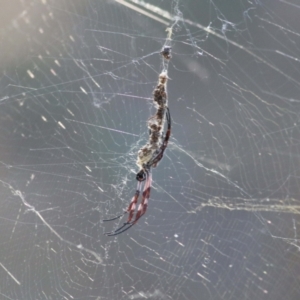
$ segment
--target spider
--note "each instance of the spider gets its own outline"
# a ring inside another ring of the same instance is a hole
[[[137,223],[137,222],[146,212],[150,195],[150,191],[152,183],[152,168],[156,167],[159,162],[162,158],[165,150],[167,147],[168,143],[171,133],[171,118],[169,108],[165,105],[166,112],[167,126],[167,130],[163,141],[159,149],[156,150],[153,155],[147,163],[143,164],[142,169],[138,172],[136,176],[136,180],[138,181],[136,191],[126,211],[118,216],[108,219],[103,220],[103,222],[116,220],[122,217],[128,212],[129,214],[127,221],[120,227],[114,231],[104,233],[108,236],[114,236],[123,233]],[[137,202],[141,193],[142,191],[142,199],[136,212],[134,220],[132,220],[136,209]]]
[[[160,53],[166,60],[170,60],[172,56],[171,55],[171,51],[172,47],[170,46],[164,46],[164,47]]]

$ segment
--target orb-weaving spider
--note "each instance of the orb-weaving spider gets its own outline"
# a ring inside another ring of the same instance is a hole
[[[163,57],[167,60],[170,60],[172,56],[171,55],[171,51],[172,47],[171,46],[167,46],[168,45],[164,46],[164,47],[161,52],[160,52]]]
[[[150,196],[150,191],[152,183],[152,172],[151,168],[157,166],[158,162],[162,159],[164,152],[167,147],[168,143],[171,133],[171,118],[169,110],[167,106],[164,106],[165,111],[167,123],[167,130],[164,139],[161,144],[160,148],[155,151],[149,161],[142,166],[141,170],[137,173],[136,178],[138,182],[136,191],[126,211],[120,215],[110,219],[103,220],[104,222],[119,219],[127,213],[129,214],[127,221],[120,227],[114,231],[104,233],[108,236],[114,236],[124,232],[133,226],[145,213],[147,209],[148,203]],[[141,192],[142,192],[142,199],[135,216],[134,220],[132,221],[135,212],[138,199]]]

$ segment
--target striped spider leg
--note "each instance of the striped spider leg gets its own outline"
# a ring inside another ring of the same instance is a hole
[[[115,220],[120,218],[126,214],[129,213],[128,219],[122,226],[111,232],[104,233],[108,236],[114,236],[122,233],[130,228],[137,223],[140,218],[145,214],[148,206],[148,201],[150,197],[150,193],[152,182],[152,172],[151,168],[156,166],[163,156],[164,151],[167,147],[168,143],[171,133],[171,120],[170,113],[168,107],[166,107],[167,131],[164,139],[159,149],[155,152],[151,158],[136,175],[136,179],[138,182],[136,191],[126,211],[122,214],[112,218],[103,220],[103,222]],[[137,212],[136,210],[137,202],[142,191],[142,198],[141,202],[138,207]],[[135,212],[136,212],[134,220],[132,220]]]

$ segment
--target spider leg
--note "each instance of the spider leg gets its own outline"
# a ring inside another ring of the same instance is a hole
[[[127,213],[129,213],[129,215],[127,221],[119,228],[114,231],[110,232],[105,232],[104,234],[109,236],[114,235],[115,232],[117,232],[123,228],[130,223],[135,211],[137,202],[141,191],[142,189],[143,181],[138,181],[137,186],[136,192],[135,193],[126,211],[122,214],[113,218],[103,220],[103,222],[115,220],[123,216]]]
[[[139,196],[142,189],[142,182],[138,181],[137,188],[135,193],[127,209],[121,214],[117,216],[110,219],[105,219],[101,221],[103,222],[112,221],[120,218],[125,215],[125,214],[129,212],[129,216],[127,222],[130,222],[133,216],[133,214],[135,210],[137,201],[138,201]]]
[[[137,223],[137,222],[145,213],[147,209],[148,205],[148,201],[150,197],[150,193],[152,182],[152,174],[150,169],[146,174],[146,180],[144,188],[142,195],[142,200],[139,206],[134,220],[131,223],[131,219],[126,222],[120,227],[114,231],[106,233],[107,236],[114,236],[122,233],[126,231],[130,228]]]
[[[120,218],[126,214],[127,212],[126,210],[125,212],[117,216],[110,219],[105,219],[101,221],[103,222],[112,221]]]
[[[104,233],[106,234],[104,235],[110,236],[114,236],[120,234],[124,232],[130,228],[135,224],[131,223],[123,223],[125,224],[116,230],[111,232]],[[123,230],[120,229],[123,229],[126,225],[130,225]]]
[[[114,236],[122,233],[127,230],[133,226],[133,225],[132,221],[131,223],[125,222],[122,226],[115,230],[111,232],[106,232],[105,235],[110,236]]]
[[[150,197],[150,192],[152,184],[152,174],[151,170],[149,170],[142,195],[142,200],[138,208],[135,219],[132,223],[133,223],[133,225],[144,215],[147,209],[148,205],[148,201]]]
[[[114,236],[119,234],[127,230],[134,225],[131,223],[125,222],[123,225],[114,231],[104,233],[106,234],[104,235],[110,236]],[[127,227],[123,230],[121,230],[125,227]],[[129,225],[128,227],[125,226]]]
[[[131,202],[128,207],[126,212],[130,213],[129,214],[128,218],[126,223],[130,223],[135,211],[137,202],[141,191],[142,189],[143,182],[139,181],[138,181],[137,185],[137,189],[135,194],[132,199]]]

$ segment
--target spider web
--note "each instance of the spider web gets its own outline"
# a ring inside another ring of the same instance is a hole
[[[137,1],[15,0],[1,10],[1,70],[0,151],[1,173],[0,179],[1,225],[0,296],[6,299],[299,299],[300,244],[298,234],[300,223],[299,179],[300,171],[299,98],[300,8],[296,1],[217,1],[211,0]],[[164,65],[160,52],[172,27],[172,56],[168,68],[168,103],[172,119],[172,135],[163,159],[153,171],[153,183],[147,213],[127,232],[112,238],[102,234],[120,226],[124,219],[105,224],[101,220],[120,214],[128,205],[135,191],[137,167],[137,152],[148,140],[147,120],[155,111],[152,94]]]

